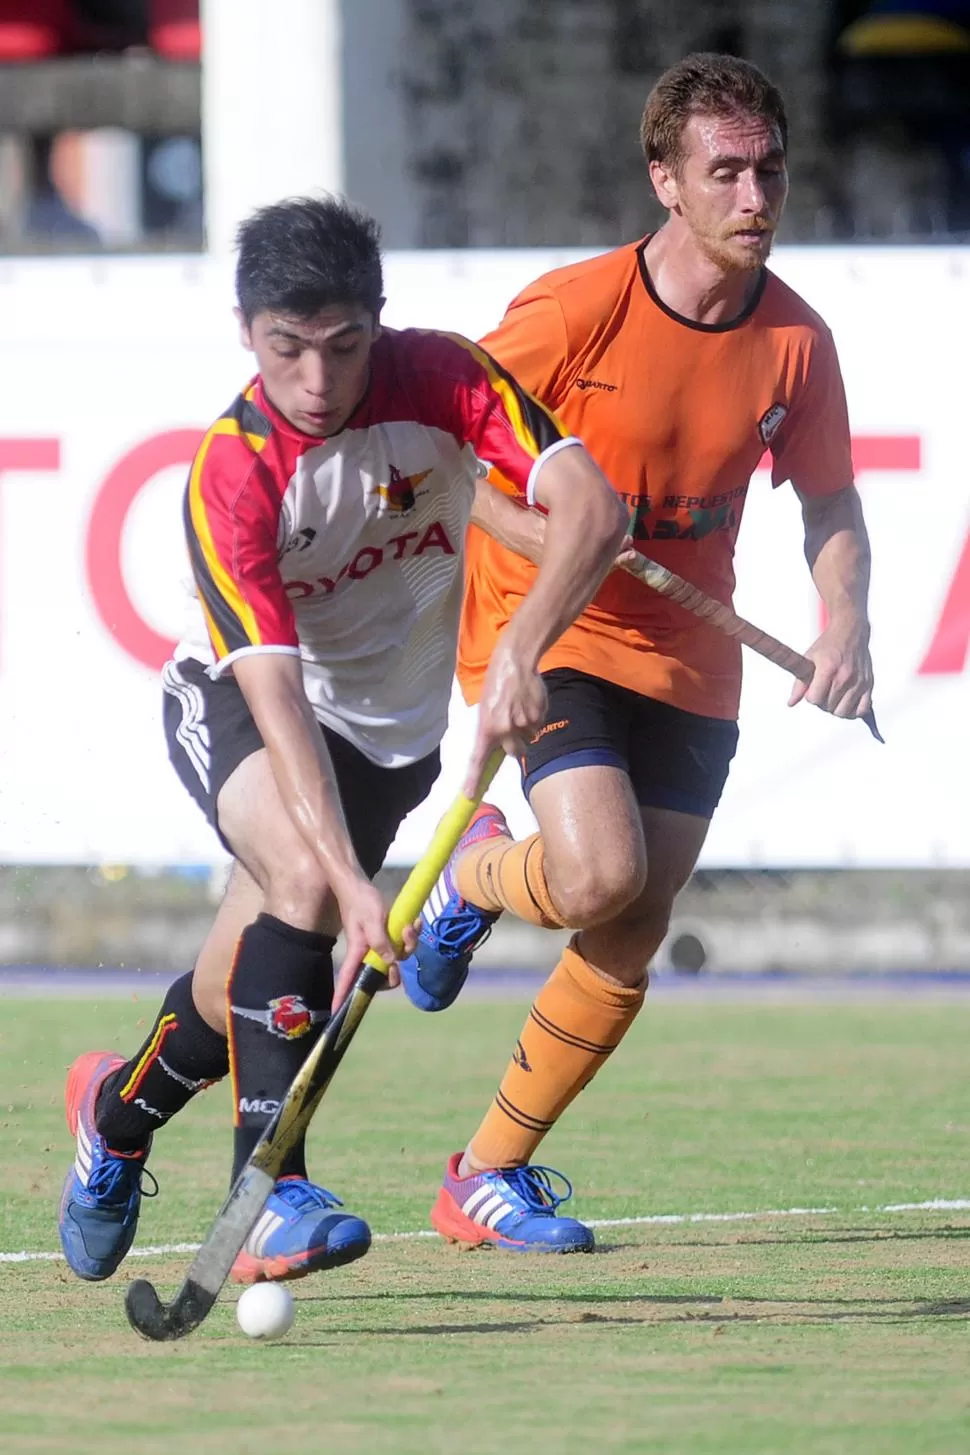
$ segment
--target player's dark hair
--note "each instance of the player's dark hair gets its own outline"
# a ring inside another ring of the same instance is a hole
[[[778,128],[783,148],[787,151],[788,127],[784,101],[778,88],[752,63],[730,55],[697,51],[689,55],[666,71],[655,84],[646,102],[640,129],[641,146],[648,163],[657,160],[678,174],[686,158],[683,142],[684,129],[692,116],[705,115],[726,119],[757,117]]]
[[[269,311],[305,319],[334,304],[359,304],[376,316],[381,309],[383,285],[379,226],[375,220],[337,197],[326,195],[317,198],[305,197],[290,198],[257,210],[239,226],[236,238],[238,257],[235,277],[237,301],[248,324],[260,312]]]

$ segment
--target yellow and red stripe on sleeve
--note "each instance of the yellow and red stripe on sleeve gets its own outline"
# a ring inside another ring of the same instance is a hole
[[[460,334],[428,332],[425,337],[438,343],[437,363],[449,390],[451,409],[456,413],[455,430],[462,442],[470,444],[479,458],[489,467],[490,477],[499,487],[526,497],[536,462],[549,450],[574,438],[553,412],[527,391],[482,348]]]
[[[267,437],[245,428],[238,418],[227,416],[218,420],[204,437],[191,468],[184,506],[184,521],[191,564],[214,650],[218,661],[249,647],[267,645],[296,646],[298,642],[291,605],[284,591],[277,560],[277,532],[282,499],[287,482],[260,468],[260,457]]]

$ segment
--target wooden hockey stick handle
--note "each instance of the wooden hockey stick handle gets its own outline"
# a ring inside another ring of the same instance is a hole
[[[624,564],[624,569],[662,596],[673,601],[728,636],[735,637],[743,644],[807,684],[812,681],[815,666],[809,659],[737,614],[729,607],[719,602],[675,573],[637,552],[635,558]],[[875,739],[883,743],[871,706],[862,718]]]

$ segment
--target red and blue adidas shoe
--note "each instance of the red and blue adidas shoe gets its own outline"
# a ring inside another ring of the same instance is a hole
[[[430,1216],[433,1228],[449,1241],[469,1246],[490,1244],[516,1252],[556,1253],[592,1252],[596,1243],[591,1229],[576,1219],[557,1216],[558,1207],[572,1196],[572,1184],[555,1169],[534,1165],[511,1169],[492,1169],[460,1179],[457,1172],[463,1155],[459,1152],[448,1161],[444,1181]],[[553,1188],[554,1178],[566,1189],[560,1193]]]
[[[113,1052],[91,1052],[78,1057],[69,1070],[65,1093],[65,1108],[69,1129],[76,1138],[76,1159],[64,1183],[58,1216],[60,1240],[67,1263],[78,1276],[89,1281],[101,1281],[111,1277],[129,1251],[135,1235],[143,1190],[142,1177],[151,1175],[144,1166],[152,1141],[135,1153],[119,1153],[109,1148],[95,1126],[95,1105],[104,1080],[125,1063],[123,1057]],[[158,1184],[144,1195],[155,1196]]]
[[[288,1176],[279,1179],[231,1272],[233,1282],[248,1284],[263,1281],[281,1281],[300,1278],[315,1271],[341,1266],[366,1255],[371,1243],[371,1232],[366,1222],[352,1215],[336,1211],[344,1205],[332,1193],[298,1176]]]
[[[486,940],[501,913],[485,911],[463,899],[458,893],[453,876],[453,865],[468,847],[494,837],[511,837],[504,815],[499,808],[483,802],[476,812],[424,906],[418,942],[413,954],[399,961],[401,979],[407,996],[416,1007],[429,1013],[447,1009],[456,999],[466,980],[474,951]]]

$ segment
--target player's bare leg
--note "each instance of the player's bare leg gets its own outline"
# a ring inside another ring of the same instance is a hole
[[[207,1023],[222,1034],[226,1035],[226,988],[236,948],[243,931],[264,909],[264,893],[240,860],[234,860],[223,897],[196,962],[192,985],[195,1004]]]
[[[533,874],[532,895],[559,913],[562,923],[580,927],[533,1006],[493,1105],[464,1154],[452,1158],[433,1216],[434,1225],[449,1238],[531,1250],[572,1251],[592,1246],[592,1235],[577,1220],[554,1217],[558,1201],[529,1164],[538,1144],[577,1094],[591,1080],[631,1026],[643,1002],[649,962],[664,937],[674,899],[692,871],[708,828],[706,817],[638,807],[627,774],[613,767],[590,766],[558,772],[535,785],[531,798],[542,839],[541,885]],[[510,874],[503,877],[502,845],[472,849],[457,875],[469,894],[476,879],[501,897],[512,899]]]

